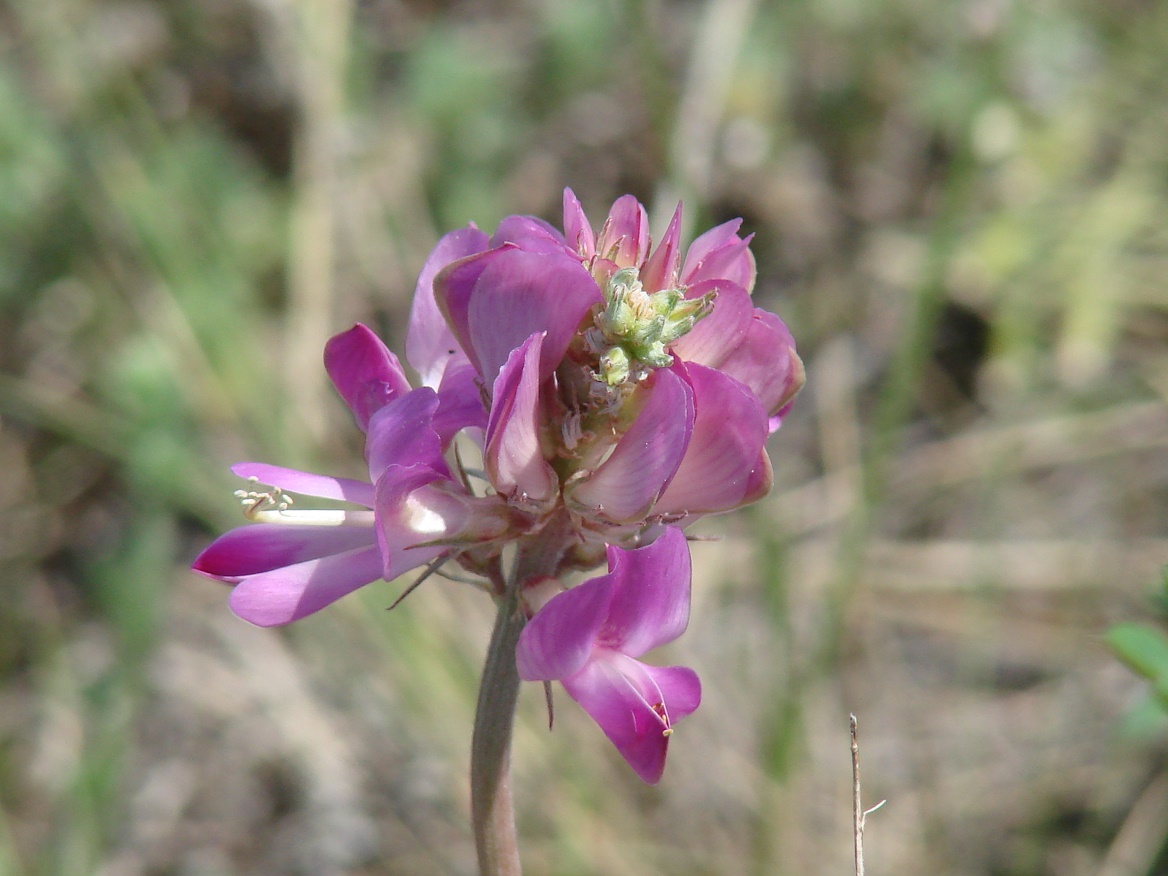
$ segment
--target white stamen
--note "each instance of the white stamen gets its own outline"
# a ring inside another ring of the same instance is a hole
[[[245,517],[254,522],[323,526],[340,526],[344,525],[372,527],[374,523],[374,512],[370,510],[317,509],[289,510],[295,500],[278,487],[274,487],[269,491],[243,490],[234,491],[233,495],[240,500]],[[258,484],[258,478],[252,476],[247,479],[253,485]]]

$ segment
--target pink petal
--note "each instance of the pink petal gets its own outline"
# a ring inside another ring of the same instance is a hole
[[[679,202],[665,233],[640,272],[639,278],[645,289],[651,292],[673,287],[678,281],[679,276],[680,258],[679,243],[682,206]]]
[[[501,495],[543,503],[555,497],[558,491],[558,478],[543,456],[540,438],[541,425],[540,406],[540,355],[545,333],[534,333],[518,348],[512,351],[494,384],[492,407],[486,435],[485,464],[490,482]]]
[[[735,219],[713,228],[701,235],[690,245],[681,274],[682,284],[690,285],[706,280],[725,279],[735,283],[749,293],[753,288],[756,272],[755,260],[749,248],[749,238],[741,239],[737,233],[742,223],[742,219]]]
[[[255,478],[262,485],[269,485],[298,494],[349,502],[369,507],[373,507],[373,486],[369,483],[346,478],[335,478],[313,474],[262,463],[242,462],[232,466],[230,471],[242,478]]]
[[[354,414],[361,429],[366,430],[371,416],[388,402],[411,389],[398,359],[372,331],[362,324],[356,324],[349,330],[332,337],[326,345],[324,355],[325,366],[334,385]]]
[[[743,340],[716,367],[743,383],[754,392],[769,415],[774,415],[791,401],[801,388],[805,379],[803,365],[796,352],[794,341],[788,329],[779,317],[763,309],[753,309]]]
[[[522,243],[525,249],[542,250],[562,249],[565,244],[563,235],[547,222],[537,217],[526,215],[514,215],[501,220],[489,245],[494,248],[506,243]]]
[[[587,478],[569,485],[565,491],[565,498],[574,507],[587,513],[598,513],[612,522],[624,522],[642,519],[671,481],[683,459],[690,441],[694,420],[694,405],[691,391],[685,381],[668,369],[657,369],[645,384],[638,388],[637,395],[645,398],[644,406],[607,459]]]
[[[644,207],[631,195],[623,195],[615,202],[596,242],[597,253],[600,257],[614,261],[621,268],[630,266],[639,267],[647,256],[649,248],[649,237],[648,218]]]
[[[736,218],[728,221],[712,228],[697,237],[689,246],[682,272],[683,279],[687,278],[712,252],[741,240],[737,233],[742,224],[742,218]]]
[[[606,618],[613,591],[611,575],[594,578],[552,597],[526,625],[520,635],[516,650],[517,669],[521,678],[530,681],[555,680],[566,678],[580,671],[591,656],[595,640]]]
[[[487,425],[487,412],[483,401],[482,384],[473,366],[467,361],[452,360],[444,373],[438,390],[439,406],[433,420],[433,428],[440,436],[443,446],[447,446],[457,431],[473,428],[485,429]]]
[[[235,586],[229,599],[230,608],[241,618],[259,626],[265,627],[286,624],[311,614],[359,588],[380,578],[382,570],[381,555],[376,547],[367,547],[308,561],[248,577]]]
[[[600,291],[591,276],[576,259],[563,252],[553,254],[528,252],[520,249],[505,249],[488,263],[479,275],[467,299],[466,323],[472,358],[477,361],[481,375],[492,384],[511,353],[535,332],[545,332],[540,359],[540,380],[547,379],[559,364],[582,319],[592,305],[601,301]]]
[[[487,249],[489,236],[472,225],[449,233],[442,237],[426,261],[417,281],[409,323],[406,345],[407,360],[420,375],[424,385],[437,388],[448,360],[460,352],[459,346],[435,300],[434,280],[440,270],[451,263]]]
[[[371,528],[357,526],[318,526],[274,523],[256,523],[231,530],[219,537],[200,553],[191,566],[194,570],[209,577],[230,581],[237,581],[248,576],[359,548],[372,546],[376,538]]]
[[[435,278],[433,286],[436,303],[457,342],[453,346],[462,350],[481,376],[486,376],[482,369],[479,358],[471,343],[469,309],[478,281],[489,266],[507,253],[517,249],[516,244],[506,244],[500,247],[481,252],[447,265]],[[493,381],[495,374],[490,374],[488,382]]]
[[[385,558],[385,562],[381,577],[388,581],[393,581],[401,575],[428,563],[449,551],[449,547],[442,545],[427,545],[404,547]]]
[[[700,681],[692,670],[681,667],[663,668],[648,666],[630,657],[612,652],[599,653],[578,673],[562,682],[565,689],[597,723],[640,778],[647,783],[656,784],[663,774],[669,738],[667,733],[677,721],[694,711],[700,703]]]
[[[444,535],[448,529],[445,519],[428,519],[425,510],[410,500],[415,492],[432,483],[448,479],[428,465],[390,466],[380,477],[376,486],[376,511],[379,531],[378,538],[386,552],[413,543]]]
[[[565,236],[568,246],[576,251],[582,258],[587,259],[596,254],[595,240],[592,228],[578,200],[570,188],[565,188],[563,196],[563,208]]]
[[[372,481],[376,481],[389,466],[426,465],[447,478],[449,471],[443,458],[441,440],[431,423],[439,404],[439,398],[431,388],[420,388],[396,399],[379,411],[370,422],[366,451]]]
[[[613,590],[607,618],[597,640],[600,646],[635,657],[678,638],[684,631],[689,621],[691,574],[690,556],[687,541],[679,528],[669,527],[651,544],[630,551],[609,546],[608,554]]]
[[[440,476],[429,466],[391,466],[377,483],[377,540],[385,561],[383,577],[390,581],[405,572],[449,552],[452,546],[477,544],[498,540],[512,533],[514,522],[513,511],[497,496],[477,497],[470,495],[459,482]]]
[[[741,345],[747,334],[754,310],[750,297],[740,286],[725,280],[713,280],[699,282],[687,289],[687,298],[695,298],[713,291],[715,295],[712,311],[696,323],[691,331],[679,339],[670,347],[670,351],[685,361],[716,368]]]
[[[746,485],[743,497],[740,504],[747,505],[759,500],[769,493],[773,485],[773,469],[768,455],[764,447],[760,452]],[[768,421],[768,435],[772,433],[776,427],[771,428]]]
[[[739,382],[713,369],[694,364],[685,366],[694,395],[695,418],[692,437],[677,473],[653,509],[655,513],[714,513],[738,507],[754,495],[758,485],[760,459],[768,432],[766,415],[754,394]]]

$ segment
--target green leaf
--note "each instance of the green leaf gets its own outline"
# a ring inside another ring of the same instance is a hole
[[[1120,659],[1141,676],[1157,684],[1158,688],[1168,686],[1168,637],[1155,628],[1141,624],[1129,623],[1115,626],[1108,631],[1107,638],[1108,643]]]

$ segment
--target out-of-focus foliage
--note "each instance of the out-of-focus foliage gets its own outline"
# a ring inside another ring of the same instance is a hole
[[[343,475],[361,469],[359,438],[318,367],[324,338],[362,319],[400,347],[415,274],[439,234],[472,220],[485,229],[511,211],[556,217],[562,186],[571,184],[594,216],[626,190],[653,204],[657,233],[681,196],[690,228],[742,215],[759,259],[758,298],[789,321],[808,365],[809,387],[774,444],[777,491],[746,515],[704,525],[721,543],[696,543],[695,621],[674,661],[699,668],[706,702],[674,738],[669,772],[658,790],[639,788],[570,701],[561,701],[549,735],[538,689],[522,703],[515,786],[530,873],[847,873],[851,852],[847,712],[860,714],[867,791],[891,802],[868,821],[869,873],[1062,874],[1163,872],[1168,805],[1163,736],[1115,732],[1141,686],[1103,646],[1107,628],[1147,613],[1143,586],[1168,555],[1168,224],[1168,4],[1134,1],[1031,3],[1014,0],[629,0],[442,3],[424,0],[9,0],[0,14],[0,874],[467,873],[471,866],[464,759],[489,610],[456,583],[434,579],[387,615],[404,582],[374,588],[287,632],[256,631],[229,616],[221,586],[192,577],[186,564],[213,534],[240,522],[226,465],[251,458]],[[1121,627],[1114,644],[1145,675],[1164,670],[1150,628]]]
[[[1161,710],[1168,714],[1168,636],[1158,628],[1145,623],[1129,622],[1115,625],[1107,633],[1108,642],[1117,655],[1137,674],[1151,683],[1151,693]],[[1168,566],[1163,575],[1163,589],[1160,595],[1161,607],[1168,607]]]

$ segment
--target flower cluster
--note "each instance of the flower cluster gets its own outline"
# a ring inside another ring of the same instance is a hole
[[[196,571],[235,585],[229,604],[240,617],[265,627],[297,620],[374,580],[450,561],[483,578],[500,598],[512,587],[530,620],[520,638],[515,659],[525,680],[556,681],[593,717],[644,781],[659,780],[673,723],[696,709],[701,695],[697,677],[690,669],[650,667],[636,658],[680,635],[689,620],[690,565],[683,528],[700,516],[729,511],[766,494],[773,478],[765,446],[803,383],[803,369],[785,324],[751,302],[756,264],[736,220],[701,234],[684,253],[679,243],[680,206],[658,245],[651,246],[645,209],[631,196],[620,197],[597,232],[570,191],[564,193],[564,233],[529,215],[506,218],[491,236],[473,226],[445,235],[425,262],[417,284],[406,345],[407,358],[423,385],[412,387],[399,360],[362,324],[334,337],[325,348],[325,368],[365,434],[369,482],[315,475],[257,463],[240,463],[232,471],[254,483],[238,494],[252,523],[222,535],[194,561]],[[298,509],[288,493],[348,503],[345,510]],[[566,577],[608,561],[608,573],[564,590]],[[456,441],[482,455],[482,471],[468,469],[452,449]],[[518,572],[504,572],[503,550],[516,545]]]

